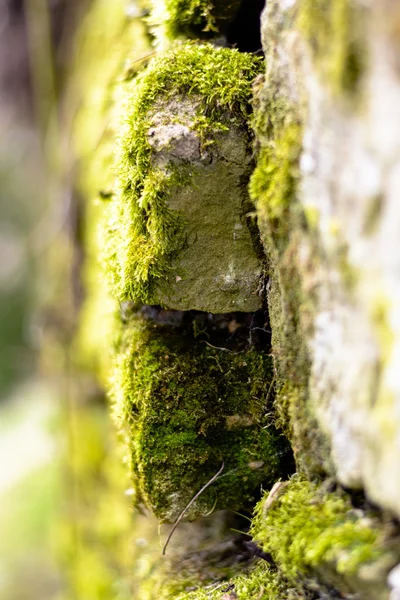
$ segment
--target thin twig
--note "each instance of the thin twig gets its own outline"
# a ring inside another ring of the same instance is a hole
[[[238,533],[242,535],[245,535],[251,538],[252,538],[252,535],[247,532],[242,531],[235,528],[230,528],[230,531],[232,531],[236,533]]]
[[[264,331],[262,332],[272,333],[271,331],[265,328],[261,327],[250,327],[250,330],[251,332],[257,330]]]
[[[237,511],[232,510],[230,511],[237,515],[247,520],[251,523],[252,521],[253,520],[249,517]]]
[[[206,517],[207,517],[211,515],[213,513],[218,501],[218,497],[217,495],[214,503],[212,507],[209,512],[201,516]]]
[[[213,591],[215,591],[221,588],[224,584],[224,582],[220,583],[217,582],[205,587],[204,589],[213,588],[209,591],[207,592],[207,596],[209,596],[215,592]]]
[[[208,346],[214,349],[225,351],[232,353],[234,353],[233,351],[227,348],[223,347],[218,347],[213,345],[205,340],[200,340],[201,343],[205,343]]]
[[[267,405],[269,398],[270,395],[273,388],[273,386],[275,382],[275,374],[274,374],[269,387],[266,398],[264,402],[265,405]]]
[[[172,529],[169,534],[166,542],[163,548],[162,555],[165,555],[167,547],[172,536],[175,530],[187,511],[200,495],[213,483],[222,472],[224,468],[224,461],[222,461],[222,465],[218,471],[196,494],[187,505],[181,513],[175,523]]]
[[[146,59],[151,57],[155,55],[156,53],[157,52],[152,52],[138,58],[133,61],[130,62],[130,64],[135,64]],[[129,70],[129,67],[128,68]]]
[[[217,356],[212,356],[211,358],[215,359],[216,362],[221,372],[221,373],[225,373],[224,372],[220,364]]]
[[[223,586],[225,582],[221,582],[221,583],[216,582],[204,587],[206,588],[203,589],[207,589],[211,590],[207,592],[207,596],[211,596],[214,592],[215,591],[219,589]]]

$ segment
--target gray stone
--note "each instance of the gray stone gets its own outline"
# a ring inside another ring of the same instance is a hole
[[[329,438],[332,458],[338,478],[346,486],[365,489],[368,496],[381,506],[400,515],[400,206],[400,72],[398,58],[398,38],[392,34],[388,23],[400,23],[400,10],[397,2],[354,3],[354,8],[363,12],[357,23],[368,63],[353,98],[344,90],[335,93],[311,53],[300,31],[284,12],[297,3],[270,1],[263,14],[264,47],[268,64],[266,85],[276,86],[280,96],[296,105],[303,122],[303,153],[300,161],[301,179],[298,200],[306,215],[313,214],[315,227],[311,236],[306,231],[298,232],[302,254],[314,257],[300,273],[304,290],[315,289],[315,313],[304,328],[312,361],[310,384],[310,395],[320,426]]]
[[[207,140],[201,140],[195,126],[197,104],[196,99],[175,99],[159,106],[151,113],[148,140],[153,150],[152,161],[154,166],[167,172],[172,168],[191,171],[187,185],[174,187],[168,198],[168,207],[181,214],[185,222],[186,245],[172,261],[170,275],[159,281],[156,291],[156,301],[169,308],[180,310],[200,310],[215,313],[224,313],[234,311],[252,312],[261,307],[261,299],[258,292],[262,270],[262,265],[257,255],[249,226],[251,217],[247,214],[254,209],[249,200],[247,187],[252,165],[249,135],[243,123],[230,123],[227,131],[206,131]]]

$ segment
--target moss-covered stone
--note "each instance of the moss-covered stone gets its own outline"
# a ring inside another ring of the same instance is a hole
[[[361,34],[363,17],[362,5],[351,0],[301,0],[299,3],[298,26],[305,36],[309,43],[318,68],[326,79],[331,89],[335,94],[340,95],[342,91],[353,94],[357,89],[366,65],[366,46]]]
[[[227,49],[216,49],[209,45],[186,44],[177,46],[169,52],[157,58],[134,80],[125,104],[118,167],[119,182],[116,197],[110,203],[111,213],[106,254],[114,294],[118,299],[165,305],[183,310],[196,309],[222,313],[232,310],[253,311],[261,305],[257,290],[261,269],[251,238],[247,215],[252,206],[246,191],[250,165],[250,135],[246,127],[250,109],[251,83],[263,63],[259,59]]]
[[[396,561],[396,554],[390,541],[393,531],[389,521],[385,523],[378,519],[376,514],[353,508],[349,499],[343,492],[327,492],[327,485],[319,486],[296,476],[286,483],[281,484],[264,497],[257,506],[252,526],[252,532],[255,540],[262,545],[264,551],[271,553],[276,564],[289,581],[297,582],[312,576],[319,578],[326,583],[337,584],[342,593],[360,592],[365,599],[386,598],[385,581],[387,572]]]
[[[268,291],[268,303],[272,333],[272,347],[276,376],[276,396],[275,407],[282,426],[291,442],[299,469],[311,476],[321,476],[324,472],[326,457],[323,438],[319,432],[309,401],[308,383],[310,372],[310,362],[306,340],[313,310],[313,297],[312,290],[306,295],[302,287],[301,274],[312,268],[304,261],[300,264],[299,256],[302,235],[307,225],[302,209],[298,201],[299,163],[302,146],[302,126],[298,107],[287,99],[285,86],[280,87],[279,74],[274,77],[270,74],[269,78],[259,78],[255,87],[253,124],[259,144],[257,163],[250,181],[250,196],[256,205],[261,238],[268,261],[269,286]]]
[[[294,600],[299,597],[294,590],[290,590],[285,579],[265,563],[259,561],[248,573],[244,573],[226,581],[222,584],[210,589],[200,588],[192,592],[185,593],[181,593],[175,596],[176,600],[220,600],[225,598],[227,600]],[[225,594],[224,595],[224,590],[228,590]],[[301,596],[305,598],[308,596]]]
[[[121,426],[126,430],[132,450],[132,467],[137,487],[146,503],[162,521],[173,522],[195,494],[218,471],[223,461],[225,466],[222,475],[199,497],[186,516],[192,520],[213,510],[225,508],[238,509],[253,502],[261,486],[273,482],[292,465],[284,438],[277,432],[268,416],[268,398],[271,389],[272,369],[270,357],[266,354],[250,350],[237,352],[211,347],[203,336],[195,337],[199,327],[186,331],[133,316],[125,327],[118,354],[112,386],[115,415]]]
[[[143,574],[143,562],[149,559],[158,563],[158,569],[148,569],[143,578],[137,596],[142,600],[159,600],[213,598],[220,600],[227,588],[241,597],[248,599],[260,597],[262,590],[266,595],[262,598],[281,598],[287,600],[288,596],[283,593],[287,590],[285,578],[278,573],[264,561],[259,561],[254,554],[255,545],[249,541],[249,537],[239,533],[236,529],[244,526],[245,519],[238,523],[239,516],[230,511],[221,511],[192,523],[181,523],[172,538],[165,557],[159,553],[159,536],[154,540],[155,556],[150,556],[149,548],[142,549],[137,558]],[[159,528],[160,539],[165,539],[165,532],[171,529],[167,524]],[[142,517],[142,522],[150,518]]]
[[[153,0],[149,20],[159,45],[164,46],[168,43],[179,38],[200,39],[210,39],[223,35],[239,8],[241,0],[218,0],[214,1],[206,0]]]

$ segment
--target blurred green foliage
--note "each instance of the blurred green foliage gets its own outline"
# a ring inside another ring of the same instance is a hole
[[[83,279],[84,297],[80,309],[76,332],[69,349],[67,372],[70,378],[64,406],[64,426],[67,432],[64,472],[63,514],[59,524],[58,551],[64,573],[66,590],[62,600],[129,600],[134,597],[135,579],[132,575],[134,522],[130,496],[124,493],[130,486],[128,470],[124,464],[123,450],[110,421],[106,400],[97,385],[106,381],[108,373],[109,323],[114,319],[115,305],[109,299],[101,278],[98,260],[99,243],[98,224],[104,209],[102,195],[113,187],[113,149],[115,138],[113,107],[117,100],[119,87],[132,60],[148,51],[148,41],[143,24],[139,18],[128,14],[128,3],[124,0],[95,0],[85,15],[75,40],[75,52],[63,105],[64,129],[69,132],[68,149],[69,170],[74,173],[74,196],[82,217],[77,234],[79,243],[84,252],[80,275]]]
[[[87,405],[74,408],[69,430],[69,451],[67,458],[63,499],[63,515],[59,527],[58,538],[60,555],[64,568],[64,574],[67,580],[65,600],[80,598],[91,600],[107,600],[111,599],[126,600],[132,598],[132,582],[130,571],[132,561],[131,546],[133,529],[132,513],[129,509],[130,499],[123,493],[129,484],[125,468],[122,463],[120,450],[106,410],[100,406]]]

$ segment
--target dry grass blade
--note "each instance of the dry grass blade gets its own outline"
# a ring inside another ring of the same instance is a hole
[[[172,536],[177,527],[187,511],[200,495],[215,481],[222,472],[224,468],[224,461],[222,461],[222,465],[216,474],[200,489],[183,510],[176,521],[172,529],[169,534],[165,544],[163,548],[162,555],[165,555],[167,547]]]

